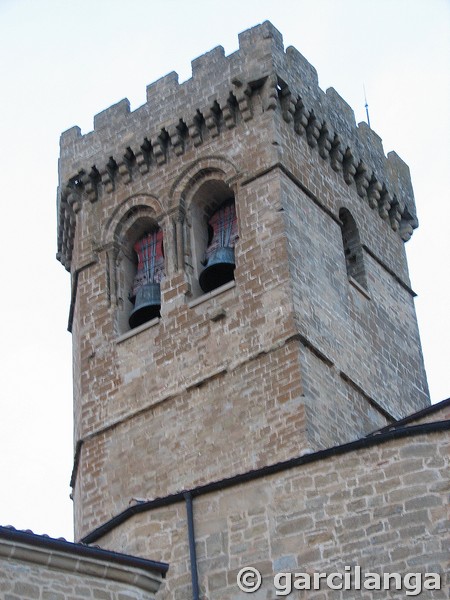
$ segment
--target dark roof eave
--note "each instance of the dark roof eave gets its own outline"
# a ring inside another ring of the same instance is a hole
[[[428,406],[393,423],[387,425],[380,429],[374,431],[370,433],[367,437],[369,437],[397,429],[401,428],[409,423],[417,420],[434,413],[445,408],[450,405],[450,398],[448,398],[436,403]]]
[[[83,557],[100,559],[108,562],[112,564],[141,569],[148,571],[158,571],[164,578],[169,567],[167,563],[160,562],[111,551],[96,547],[89,546],[84,543],[75,543],[64,540],[35,534],[31,532],[18,530],[14,528],[8,527],[0,526],[0,539],[8,540],[13,542],[25,544],[43,549],[51,550]]]

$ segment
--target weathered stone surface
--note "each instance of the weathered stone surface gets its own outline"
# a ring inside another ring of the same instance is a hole
[[[394,152],[385,158],[380,138],[365,125],[356,126],[352,110],[332,88],[325,93],[318,86],[316,70],[293,48],[284,49],[281,34],[268,22],[240,34],[240,49],[227,58],[220,46],[193,61],[193,78],[180,85],[174,72],[147,87],[147,103],[132,113],[126,99],[94,117],[94,131],[84,135],[74,127],[61,137],[58,252],[72,279],[70,326],[73,336],[76,461],[73,476],[76,536],[83,537],[138,499],[159,497],[354,440],[430,404],[404,247],[417,221],[408,169]],[[433,451],[434,444],[419,440],[417,454],[413,445],[383,446],[370,469],[354,454],[332,466],[313,463],[299,475],[267,480],[264,485],[249,485],[239,494],[224,493],[198,501],[198,556],[205,597],[232,598],[232,574],[246,559],[269,573],[273,564],[292,564],[293,556],[319,568],[345,557],[362,557],[368,566],[376,551],[388,565],[389,553],[381,545],[396,542],[400,532],[411,531],[418,516],[423,535],[432,522],[423,501],[394,495],[405,486],[432,500],[429,510],[442,508],[428,488],[439,483],[436,472],[444,466],[443,455]],[[165,598],[187,598],[190,581],[184,505],[161,508],[149,519],[142,514],[104,539],[113,547],[165,560],[172,565]],[[132,331],[128,328],[130,273],[133,268],[132,240],[143,226],[159,226],[164,236],[165,277],[161,283],[161,316]],[[203,295],[199,287],[206,212],[232,196],[235,202],[239,236],[235,249],[234,281]],[[353,244],[364,277],[351,276],[346,252]],[[344,208],[352,217],[357,235],[345,241],[342,217]],[[365,538],[375,539],[373,553]]]
[[[402,487],[388,474],[392,465],[406,467],[405,449],[425,441],[437,451],[447,445],[448,431],[439,433],[401,438],[291,468],[280,473],[195,498],[194,507],[197,545],[210,544],[214,539],[214,551],[221,561],[198,560],[200,582],[206,598],[212,600],[239,597],[236,576],[242,566],[252,566],[260,569],[265,576],[260,598],[274,598],[273,576],[278,572],[344,572],[345,565],[360,565],[362,572],[417,573],[435,572],[441,575],[442,591],[423,591],[423,598],[446,598],[449,583],[448,558],[445,548],[449,533],[448,496],[445,492],[438,494],[431,492],[432,483],[422,483],[424,470],[410,474],[415,480]],[[144,520],[150,525],[158,523],[163,531],[170,531],[174,526],[168,509],[155,509],[139,515],[140,526],[136,527],[134,517],[99,539],[98,543],[110,548],[120,547],[120,539],[125,531],[134,544],[143,542],[142,555],[165,561],[171,552],[170,537],[166,537],[167,545],[158,546],[152,537],[145,534]],[[172,560],[168,577],[157,597],[171,599],[189,568],[189,562]],[[318,475],[332,479],[338,474],[342,493],[316,488],[311,499],[307,491],[311,477]],[[372,474],[387,481],[382,497],[383,510],[379,510],[377,500],[380,496],[374,486],[359,487],[358,481],[367,479]],[[399,593],[394,588],[381,592],[364,590],[364,598],[404,598],[405,589]],[[448,464],[432,469],[433,480],[448,482]],[[348,497],[359,496],[363,488],[365,502],[356,508],[348,502]],[[354,589],[342,592],[344,598],[360,599],[362,592]],[[321,597],[331,600],[336,592],[323,588]],[[242,506],[241,497],[252,497],[251,508]],[[252,515],[256,513],[261,521],[255,528]],[[179,541],[187,550],[187,537]],[[348,462],[351,466],[352,478],[347,468]],[[318,597],[319,592],[311,592],[312,597]],[[324,513],[333,516],[324,520]],[[391,458],[383,460],[388,452]]]

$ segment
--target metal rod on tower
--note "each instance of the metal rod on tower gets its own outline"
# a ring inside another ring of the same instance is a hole
[[[365,101],[365,105],[367,120],[368,125],[370,128],[370,120],[368,106],[366,94],[365,86],[363,83],[364,97]]]

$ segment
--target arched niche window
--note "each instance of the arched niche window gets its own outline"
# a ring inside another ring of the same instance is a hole
[[[127,219],[132,222],[121,239],[117,263],[117,291],[119,311],[118,316],[118,327],[119,333],[124,333],[160,315],[161,298],[160,289],[160,284],[165,275],[165,265],[163,232],[154,218],[136,216],[131,210]]]
[[[191,221],[192,225],[191,242],[193,276],[192,286],[194,297],[211,291],[234,279],[235,259],[235,245],[238,238],[238,231],[234,195],[232,191],[224,182],[216,180],[210,180],[201,185],[194,197],[191,207]]]
[[[161,229],[155,229],[147,232],[135,242],[133,248],[137,261],[136,271],[130,293],[130,300],[134,304],[134,308],[129,317],[129,324],[132,329],[160,315],[161,300],[160,283],[165,274],[163,239],[163,233]]]
[[[367,289],[367,282],[362,248],[358,230],[355,221],[348,209],[342,208],[339,213],[339,218],[341,222],[341,229],[347,273],[348,277],[356,281],[358,284]]]

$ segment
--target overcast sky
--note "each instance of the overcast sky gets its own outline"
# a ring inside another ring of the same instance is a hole
[[[191,76],[190,60],[220,44],[228,54],[238,49],[238,33],[268,18],[282,32],[286,46],[293,45],[317,68],[322,89],[333,86],[354,109],[357,121],[365,120],[363,84],[366,90],[372,128],[382,137],[385,151],[394,150],[410,165],[420,223],[407,248],[429,382],[433,403],[448,397],[449,333],[449,308],[450,211],[448,174],[450,162],[449,140],[450,4],[448,0],[227,0],[223,2],[199,0],[0,0],[0,155],[2,230],[0,250],[2,284],[0,298],[1,335],[0,450],[0,524],[72,539],[72,508],[69,484],[73,456],[72,425],[71,340],[67,325],[70,297],[70,276],[56,260],[56,192],[59,133],[77,124],[85,134],[93,128],[93,115],[127,96],[133,110],[145,102],[146,85],[174,69],[182,82]]]

